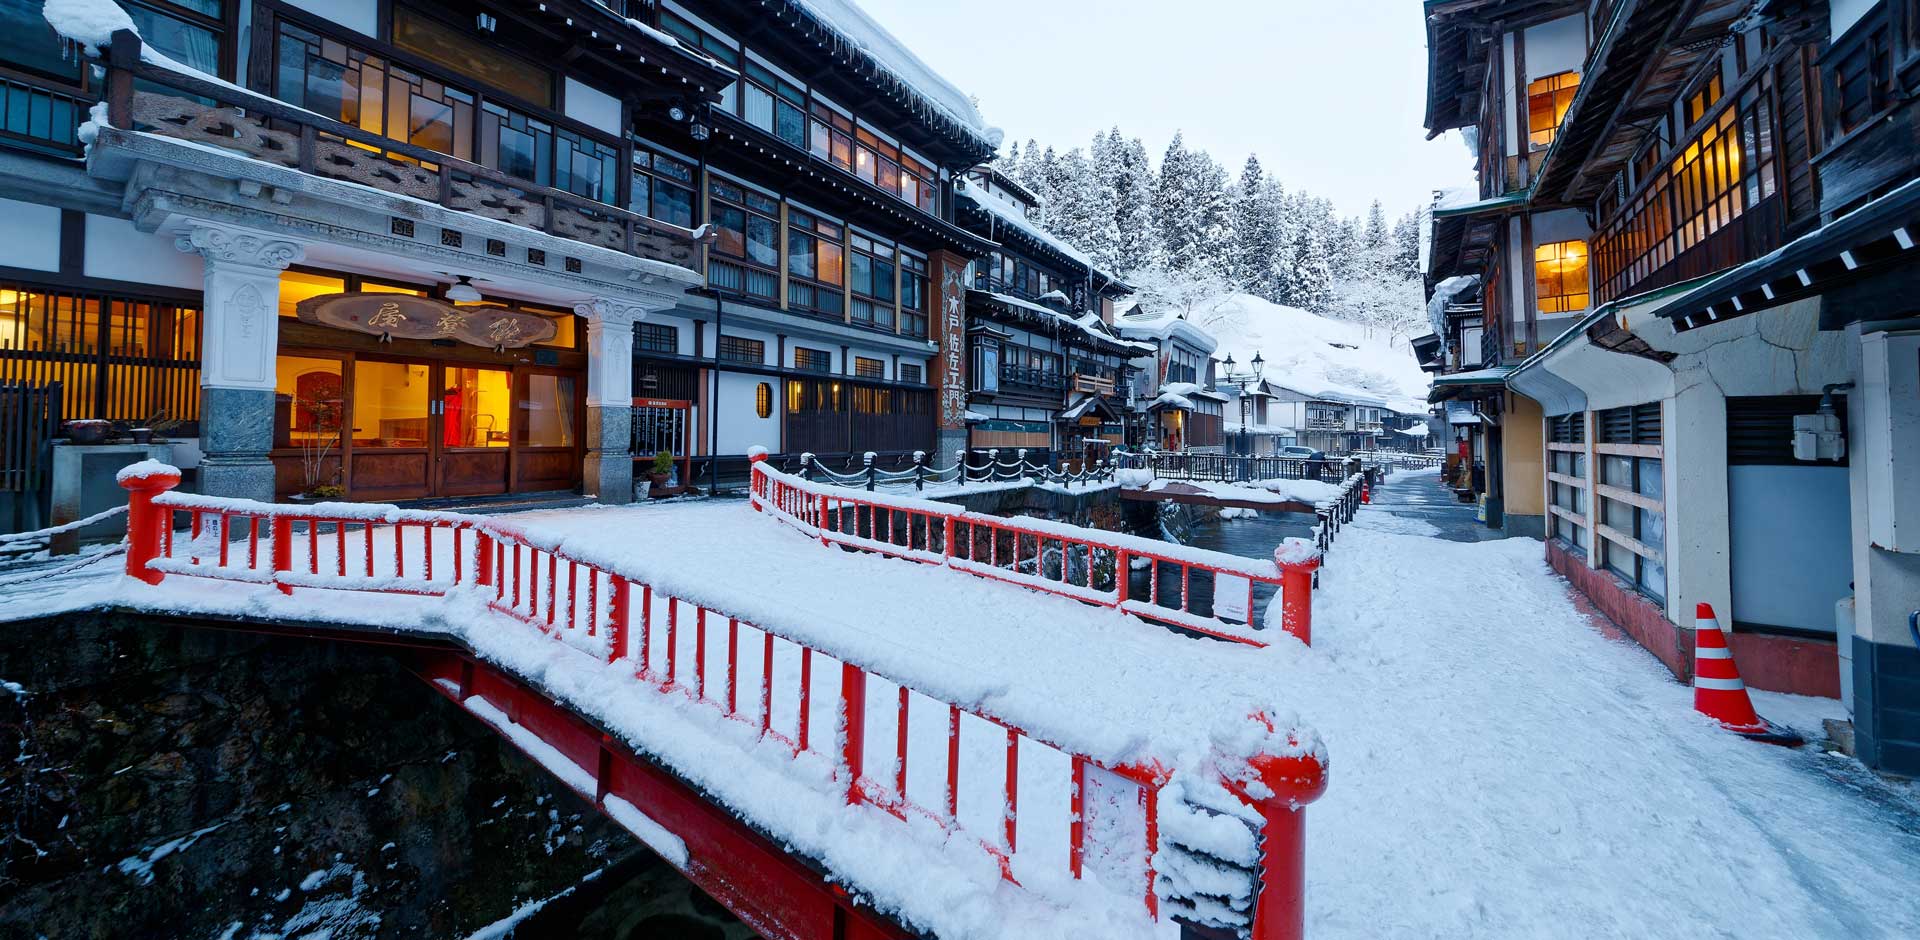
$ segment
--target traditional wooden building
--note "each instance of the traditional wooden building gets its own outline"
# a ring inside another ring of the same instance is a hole
[[[1071,457],[1102,456],[1125,439],[1132,362],[1149,348],[1117,335],[1112,325],[1114,304],[1133,292],[1128,285],[1098,267],[1080,250],[1045,231],[1030,217],[1038,205],[1032,193],[986,164],[973,169],[958,182],[956,221],[994,245],[975,265],[966,298],[967,346],[969,359],[968,448],[976,449],[1027,450],[1030,461],[1056,453]]]
[[[1174,311],[1155,309],[1140,303],[1126,303],[1114,321],[1118,334],[1142,345],[1147,351],[1135,360],[1134,398],[1136,411],[1144,418],[1130,443],[1135,446],[1177,451],[1223,452],[1228,395],[1216,390],[1217,365],[1211,356],[1219,344],[1212,335]]]
[[[789,454],[928,449],[965,429],[964,353],[940,356],[943,340],[959,336],[966,264],[992,245],[953,223],[953,177],[991,155],[997,139],[968,100],[845,0],[737,3],[624,0],[463,5],[410,0],[256,0],[244,3],[100,0],[60,5],[50,24],[35,3],[5,7],[0,63],[0,384],[60,382],[64,417],[169,425],[175,457],[203,491],[263,498],[315,492],[379,500],[577,489],[613,502],[631,497],[634,462],[668,450],[685,477],[707,482],[756,444]]]
[[[1502,367],[1492,411],[1504,451],[1506,516],[1543,509],[1548,560],[1681,677],[1690,676],[1694,606],[1712,604],[1750,686],[1846,698],[1857,752],[1869,764],[1907,774],[1919,769],[1920,653],[1909,621],[1920,597],[1920,545],[1899,534],[1919,509],[1920,453],[1920,322],[1913,298],[1920,274],[1920,149],[1914,146],[1920,6],[1912,0],[1808,2],[1533,3],[1488,1],[1427,3],[1432,58],[1429,128],[1473,127],[1482,156],[1480,199],[1436,210],[1432,276],[1480,275],[1490,353],[1484,360]],[[1579,36],[1581,54],[1569,59],[1560,46]]]

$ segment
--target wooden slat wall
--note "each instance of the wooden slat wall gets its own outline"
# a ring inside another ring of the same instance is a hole
[[[0,385],[60,385],[62,416],[67,419],[99,418],[133,424],[159,415],[191,425],[198,421],[199,311],[189,306],[117,296],[42,290],[30,285],[0,282]]]

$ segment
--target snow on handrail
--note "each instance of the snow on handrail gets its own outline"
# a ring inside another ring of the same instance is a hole
[[[1270,642],[1253,620],[1256,584],[1270,584],[1280,595],[1282,630],[1310,643],[1312,571],[1319,565],[1318,549],[1289,546],[1285,564],[1039,519],[1015,519],[958,509],[945,503],[892,494],[860,493],[782,473],[757,456],[752,462],[750,494],[755,506],[821,541],[930,564],[1117,609],[1213,637],[1262,648]],[[1203,612],[1196,602],[1196,573],[1211,586],[1211,601]],[[1134,596],[1131,571],[1147,569],[1146,597]],[[1178,585],[1163,589],[1163,579]]]
[[[129,492],[128,576],[153,585],[174,574],[270,586],[449,596],[455,602],[471,600],[609,664],[631,663],[635,680],[745,726],[798,758],[805,753],[833,761],[849,806],[868,804],[916,826],[930,822],[943,840],[963,834],[999,863],[1002,878],[1042,889],[1054,879],[1016,880],[1022,743],[1058,751],[1071,763],[1068,872],[1076,883],[1091,869],[1108,885],[1114,859],[1125,859],[1150,917],[1163,913],[1267,940],[1298,938],[1303,932],[1304,836],[1301,810],[1325,788],[1325,753],[1311,732],[1265,723],[1265,732],[1223,745],[1201,759],[1187,754],[1114,766],[1030,732],[1016,719],[871,670],[855,657],[822,649],[786,631],[749,622],[706,601],[673,596],[609,563],[588,561],[563,550],[559,540],[494,519],[451,513],[415,513],[381,505],[325,504],[294,506],[167,492],[180,481],[177,469],[157,466],[119,481]],[[908,794],[909,718],[915,694],[946,710],[945,784],[940,805],[929,806]],[[824,487],[771,471],[754,455],[755,508],[785,514],[799,495],[820,501],[826,538],[887,545],[834,531]],[[894,759],[882,769],[869,765],[867,730],[872,679],[892,686],[896,727]],[[1004,774],[961,768],[962,720],[998,727],[1005,737]],[[990,832],[972,832],[960,815],[961,793],[985,786],[1004,806]],[[826,671],[839,666],[832,734],[814,734],[816,659]],[[775,693],[797,699],[793,732],[776,725]],[[913,500],[860,500],[861,504],[924,513],[942,505]],[[1086,531],[1038,521],[1026,531],[1038,535]],[[992,517],[947,513],[948,546],[954,521],[984,525]],[[173,521],[188,515],[187,538],[177,540]],[[777,653],[797,666],[797,675],[776,668]],[[1271,571],[1251,562],[1236,570]],[[712,642],[723,619],[724,640]]]

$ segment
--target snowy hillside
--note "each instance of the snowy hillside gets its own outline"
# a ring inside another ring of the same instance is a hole
[[[1250,295],[1234,293],[1213,302],[1196,305],[1192,317],[1219,340],[1216,360],[1231,354],[1238,370],[1245,370],[1257,351],[1264,358],[1266,379],[1304,393],[1379,398],[1396,411],[1424,414],[1429,383],[1405,338],[1397,341],[1381,330],[1367,331],[1358,324],[1329,319],[1295,307],[1278,305]]]

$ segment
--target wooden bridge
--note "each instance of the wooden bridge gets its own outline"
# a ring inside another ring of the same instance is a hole
[[[1177,924],[1201,936],[1300,937],[1304,925],[1304,809],[1326,786],[1324,749],[1246,659],[1283,632],[1309,640],[1314,548],[1290,543],[1269,563],[1077,527],[967,513],[945,504],[854,491],[778,473],[755,461],[750,506],[727,502],[479,517],[356,504],[279,505],[171,493],[179,474],[157,463],[130,469],[128,582],[106,590],[110,606],[174,617],[213,617],[262,629],[408,642],[412,669],[592,801],[766,937],[805,939],[978,935],[952,899],[973,896],[998,917],[1100,937],[1163,936]],[[1281,591],[1272,625],[1251,622],[1253,584]],[[1248,603],[1224,603],[1244,583]]]

